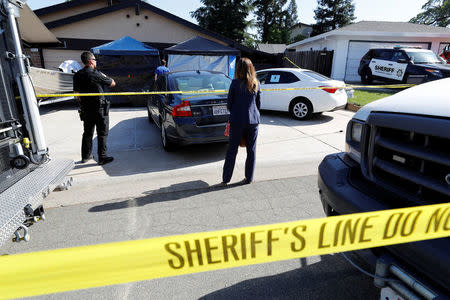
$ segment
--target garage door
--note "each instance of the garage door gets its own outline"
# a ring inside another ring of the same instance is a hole
[[[393,47],[398,45],[403,46],[407,46],[420,47],[424,49],[429,49],[430,43],[415,43],[393,42],[376,42],[354,41],[350,41],[349,46],[346,65],[345,78],[345,82],[360,81],[360,78],[357,71],[360,63],[361,58],[366,54],[369,49],[374,48],[386,48]]]
[[[47,69],[54,70],[58,70],[59,65],[66,60],[75,60],[79,62],[81,66],[82,64],[80,57],[82,52],[83,51],[67,50],[63,50],[45,49],[44,48],[43,53],[45,68]]]

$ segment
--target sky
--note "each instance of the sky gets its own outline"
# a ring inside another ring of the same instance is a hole
[[[393,21],[406,22],[421,12],[421,8],[426,2],[426,0],[354,0],[356,21]],[[198,23],[188,14],[201,6],[201,0],[148,0],[149,3],[157,7],[194,23]],[[317,0],[296,0],[298,10],[299,22],[310,24],[315,23],[314,16],[314,10],[317,6]],[[64,0],[28,0],[27,3],[31,9],[36,9],[64,2]]]

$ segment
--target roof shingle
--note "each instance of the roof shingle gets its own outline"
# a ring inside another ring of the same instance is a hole
[[[336,30],[337,32],[346,31],[364,31],[389,32],[428,33],[450,33],[450,28],[411,23],[405,22],[374,21],[361,21],[356,23],[345,26]]]

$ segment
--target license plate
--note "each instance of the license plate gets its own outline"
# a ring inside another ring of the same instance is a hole
[[[226,106],[215,106],[211,107],[213,108],[213,114],[214,116],[225,115],[229,114],[228,110]]]
[[[380,300],[404,300],[404,298],[399,295],[393,290],[389,287],[385,287],[381,289]]]
[[[346,89],[347,97],[349,98],[353,98],[354,96],[354,90],[352,89]]]

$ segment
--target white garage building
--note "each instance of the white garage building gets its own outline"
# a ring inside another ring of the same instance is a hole
[[[400,22],[361,21],[326,33],[291,44],[286,47],[289,49],[294,49],[298,51],[321,50],[334,50],[333,62],[331,76],[332,78],[349,82],[361,80],[357,72],[360,60],[365,53],[371,48],[401,46],[413,46],[431,50],[438,54],[441,53],[443,48],[450,43],[450,28],[432,26]]]

